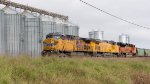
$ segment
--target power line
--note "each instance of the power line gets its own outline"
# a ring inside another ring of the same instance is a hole
[[[106,14],[118,19],[128,23],[142,28],[149,29],[150,29],[149,27],[146,27],[135,23],[124,19],[112,14],[101,9],[86,2],[82,0],[80,0],[81,2],[87,5],[100,11]]]

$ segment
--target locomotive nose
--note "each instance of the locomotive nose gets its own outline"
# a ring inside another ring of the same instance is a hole
[[[58,44],[56,40],[51,38],[52,39],[47,39],[43,42],[44,50],[55,50],[57,44]]]

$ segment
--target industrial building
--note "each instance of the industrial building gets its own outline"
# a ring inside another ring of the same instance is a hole
[[[66,16],[54,13],[28,6],[24,5],[9,1],[4,0],[0,0],[0,5],[5,6],[2,8],[0,8],[0,55],[9,55],[13,56],[28,55],[33,57],[37,56],[41,56],[40,55],[42,48],[42,42],[45,38],[47,34],[57,32],[67,35],[71,35],[78,36],[79,34],[79,27],[76,25],[70,24],[68,20],[68,16]]]

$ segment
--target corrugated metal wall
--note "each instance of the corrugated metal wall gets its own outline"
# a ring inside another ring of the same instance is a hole
[[[40,56],[40,54],[42,50],[42,42],[45,38],[47,34],[55,32],[59,32],[63,34],[70,35],[78,36],[79,32],[79,28],[76,26],[69,26],[66,24],[49,21],[43,21],[38,17],[31,18],[18,14],[4,14],[1,10],[0,12],[0,48],[0,54],[4,54],[13,56],[22,55],[29,55],[34,57],[35,56]]]
[[[3,36],[5,40],[5,53],[9,55],[16,55],[14,56],[19,55],[19,52],[20,48],[19,50],[20,34],[19,36],[20,32],[21,24],[20,25],[21,21],[21,16],[19,15],[15,15],[17,14],[13,15],[15,14],[5,14],[5,23],[4,32],[4,36]]]
[[[79,34],[79,30],[78,26],[68,26],[68,35],[74,35],[75,36]]]
[[[4,14],[1,10],[0,13],[0,53],[3,54],[4,54],[4,49],[5,51],[3,44],[4,38],[3,40],[4,36],[3,38],[4,34],[4,31],[3,33],[4,30],[3,31],[4,28]]]
[[[66,24],[59,23],[57,24],[54,22],[48,21],[44,21],[42,22],[43,28],[43,33],[44,39],[46,35],[50,33],[57,32],[67,35],[71,35],[78,36],[79,34],[79,30],[78,26],[69,26]]]
[[[36,56],[40,55],[41,49],[42,48],[41,44],[42,44],[41,40],[42,28],[39,26],[41,26],[40,22],[40,18],[24,18],[24,22],[23,26],[24,30],[23,28],[21,32],[23,33],[22,38],[23,36],[23,42],[21,43],[23,47],[21,49],[25,51],[23,52],[27,55]]]
[[[56,29],[54,25],[54,22],[48,21],[43,21],[42,24],[43,30],[44,28],[43,33],[43,39],[45,39],[47,34],[51,33],[56,32]]]

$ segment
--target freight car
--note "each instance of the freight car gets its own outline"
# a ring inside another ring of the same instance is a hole
[[[147,49],[137,48],[137,49],[136,53],[137,51],[136,56],[143,57],[150,57],[150,49]]]
[[[115,56],[120,57],[118,56],[123,56],[125,57],[129,55],[133,56],[136,55],[136,50],[137,52],[135,45],[129,44],[118,43],[113,41],[103,41],[91,39],[86,38],[82,38],[74,36],[69,35],[65,35],[58,33],[51,33],[47,35],[45,40],[43,42],[43,47],[42,56],[46,56],[46,55],[50,56],[54,54],[59,56],[66,55],[71,56],[71,53],[84,53],[84,55],[89,56],[93,56],[97,57],[104,56],[102,57],[107,56]]]

